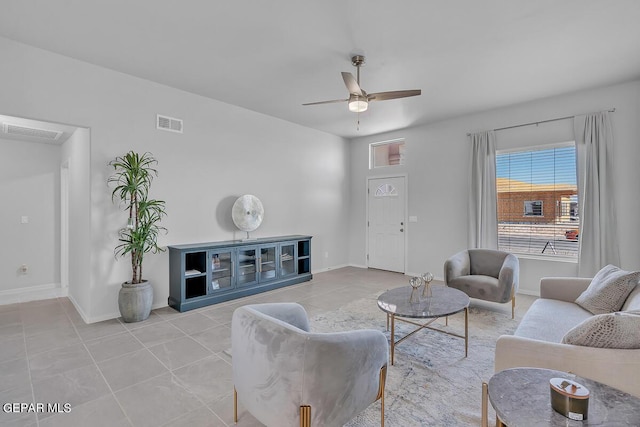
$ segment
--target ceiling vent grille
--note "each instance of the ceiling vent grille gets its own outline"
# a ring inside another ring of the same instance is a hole
[[[183,120],[167,116],[157,115],[157,129],[179,133],[183,133]]]
[[[63,133],[64,132],[59,131],[55,131],[21,126],[5,123],[3,123],[2,128],[3,133],[10,135],[19,136],[32,137],[50,140],[58,140]]]

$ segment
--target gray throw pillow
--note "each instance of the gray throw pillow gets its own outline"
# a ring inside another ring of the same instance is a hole
[[[640,316],[637,312],[633,313],[629,312],[618,312],[614,313],[602,314],[590,317],[567,332],[563,338],[561,343],[583,346],[602,348],[623,349],[640,349]]]
[[[619,311],[630,293],[636,286],[640,277],[640,272],[629,272],[612,265],[607,265],[600,270],[593,278],[588,288],[576,299],[575,303],[593,314],[601,314]]]
[[[626,300],[621,310],[621,311],[640,310],[640,285],[639,283],[629,295]]]

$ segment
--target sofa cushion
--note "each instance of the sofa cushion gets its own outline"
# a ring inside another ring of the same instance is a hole
[[[527,311],[524,316],[514,334],[516,336],[549,342],[560,343],[565,334],[571,329],[585,320],[593,316],[590,312],[571,302],[543,298],[535,301]]]
[[[614,312],[620,310],[628,296],[637,284],[640,277],[640,272],[629,272],[612,265],[607,265],[600,270],[593,278],[588,288],[577,298],[575,302],[587,310],[594,314],[602,314]]]
[[[629,295],[626,300],[621,310],[623,311],[640,310],[640,285],[639,283]]]
[[[596,315],[584,321],[570,330],[563,338],[561,343],[583,346],[602,348],[625,349],[640,349],[640,315],[628,312],[617,312],[611,313]]]

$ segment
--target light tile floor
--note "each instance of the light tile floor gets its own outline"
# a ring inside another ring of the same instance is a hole
[[[310,318],[376,292],[407,284],[407,276],[389,272],[348,267],[316,274],[312,281],[216,305],[181,313],[167,307],[153,311],[147,321],[129,324],[116,319],[88,325],[84,323],[67,297],[0,306],[0,403],[49,403],[70,404],[70,413],[0,411],[0,425],[15,426],[192,426],[233,426],[233,409],[230,349],[230,324],[233,310],[240,305],[265,302],[298,302],[304,306]],[[256,420],[240,408],[239,427],[261,426]],[[472,304],[483,304],[495,310],[510,311],[510,305],[491,304],[473,300]],[[534,297],[525,297],[516,309],[525,311]]]

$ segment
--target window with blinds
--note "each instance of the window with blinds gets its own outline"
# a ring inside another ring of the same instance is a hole
[[[558,257],[577,258],[579,233],[578,220],[578,200],[575,143],[571,142],[551,146],[529,147],[525,149],[498,151],[496,155],[496,173],[498,204],[497,208],[498,218],[499,249],[514,253]]]

